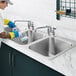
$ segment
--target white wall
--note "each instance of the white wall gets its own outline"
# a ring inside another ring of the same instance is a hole
[[[66,38],[67,38],[71,39],[76,40],[76,19],[66,18],[65,17],[63,18],[62,16],[60,20],[56,20],[56,11],[55,13],[56,9],[56,0],[52,0],[51,5],[52,5],[51,12],[52,10],[51,15],[51,19],[52,17],[51,22],[52,25],[57,27],[56,31],[56,35],[57,34]]]
[[[50,18],[50,6],[51,8],[50,2],[52,1],[48,0],[10,0],[15,4],[11,6],[10,4],[9,7],[3,12],[7,12],[4,14],[8,16],[6,13],[8,13],[10,15],[11,13],[11,18],[13,14],[14,15],[13,19],[14,18],[16,17],[14,16],[19,16],[24,19],[28,19],[34,21],[35,23],[35,21],[40,23],[43,24],[47,25],[45,24],[50,25],[51,18],[50,20],[51,16]]]

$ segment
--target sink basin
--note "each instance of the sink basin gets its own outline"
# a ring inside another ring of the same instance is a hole
[[[61,38],[55,37],[55,54],[51,54],[52,57],[55,57],[62,54],[66,51],[74,47],[74,43],[70,42],[72,41],[68,41],[66,40]],[[49,49],[49,37],[48,37],[46,38],[45,38],[41,40],[30,45],[29,44],[29,49],[38,53],[44,56],[49,57],[49,53],[48,55]],[[50,46],[51,46],[51,45],[50,44]]]
[[[33,42],[42,38],[43,38],[43,34],[36,32],[34,32],[30,31],[33,33],[32,42]],[[21,45],[28,44],[28,40],[22,41],[22,39],[21,41],[22,37],[17,37],[19,38],[10,39],[17,43]],[[28,30],[24,32],[23,33],[24,36],[23,37],[27,36],[28,38]],[[5,31],[10,32],[12,30],[9,28],[5,28]]]

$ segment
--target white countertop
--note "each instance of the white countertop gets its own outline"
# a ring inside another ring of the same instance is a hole
[[[4,43],[13,48],[26,55],[34,59],[47,66],[63,74],[67,76],[76,76],[76,47],[75,47],[61,55],[51,60],[51,59],[41,55],[42,54],[37,53],[34,51],[28,49],[28,45],[20,45],[11,40],[7,39],[4,39],[3,42]]]

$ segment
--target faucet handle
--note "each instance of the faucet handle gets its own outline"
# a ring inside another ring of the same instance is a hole
[[[56,30],[56,27],[53,27],[54,30]]]
[[[52,32],[55,37],[55,33],[56,27],[53,27],[53,28]]]
[[[33,31],[34,29],[34,22],[31,22],[31,25]]]
[[[28,21],[28,27],[30,30],[31,22],[31,21]]]

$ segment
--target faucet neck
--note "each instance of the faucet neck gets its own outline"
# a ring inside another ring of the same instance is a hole
[[[55,36],[55,32],[56,28],[55,27],[51,28],[51,29],[50,33],[51,32],[53,36]]]
[[[16,25],[16,22],[27,22],[28,24],[28,28],[29,30],[31,26],[33,31],[34,30],[34,26],[32,21],[28,20],[15,20],[14,22]]]

